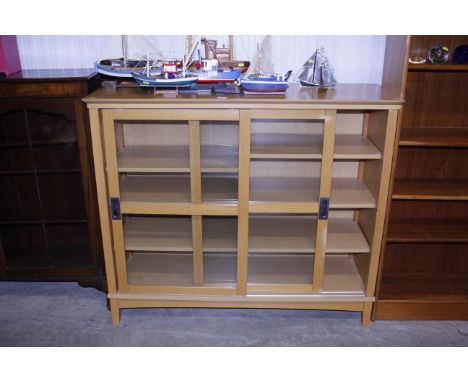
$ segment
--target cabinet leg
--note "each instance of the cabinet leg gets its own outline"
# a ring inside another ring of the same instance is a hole
[[[115,325],[119,325],[120,321],[120,309],[118,303],[119,302],[115,299],[110,299],[110,303],[112,319],[112,323]]]
[[[364,327],[369,327],[371,322],[371,315],[372,311],[373,303],[364,303],[364,307],[362,313],[362,323]]]

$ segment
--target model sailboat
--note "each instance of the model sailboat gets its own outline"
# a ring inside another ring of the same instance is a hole
[[[317,49],[317,50],[303,65],[302,71],[298,77],[298,80],[302,86],[330,87],[336,85],[337,83],[333,69],[324,53],[324,48]]]
[[[128,36],[121,36],[121,43],[122,57],[118,58],[108,58],[100,60],[95,63],[96,70],[98,73],[106,78],[123,80],[132,78],[132,72],[136,73],[143,74],[145,62],[146,58],[139,56],[139,59],[128,59]],[[151,75],[155,75],[160,74],[161,68],[157,64],[162,64],[162,52],[157,52],[158,59],[150,59]],[[149,41],[145,40],[140,46],[144,46],[149,45]],[[112,39],[113,45],[115,49],[115,39]]]
[[[272,51],[271,36],[266,36],[262,42],[258,47],[256,54],[248,71],[247,72],[247,77],[241,80],[241,84],[243,89],[246,94],[284,94],[289,86],[288,80],[292,72],[290,71],[283,75],[275,74],[272,58]]]

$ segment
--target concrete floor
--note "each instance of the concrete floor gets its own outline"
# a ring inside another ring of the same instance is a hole
[[[0,282],[0,346],[468,346],[468,321],[376,321],[368,328],[362,328],[360,314],[349,312],[283,310],[237,309],[147,309],[121,310],[121,326],[113,326],[104,293],[91,288],[82,288],[77,283]]]

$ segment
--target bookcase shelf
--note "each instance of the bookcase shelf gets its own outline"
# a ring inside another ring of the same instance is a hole
[[[322,151],[323,139],[322,135],[312,134],[252,134],[252,140],[251,159],[296,159],[313,160],[322,158]],[[381,159],[381,153],[375,145],[366,137],[361,135],[342,134],[336,136],[335,142],[334,159],[353,159],[357,160],[364,159]]]
[[[468,225],[464,224],[448,224],[440,221],[438,224],[422,223],[413,223],[391,224],[389,226],[387,240],[389,242],[408,243],[429,242],[438,243],[436,242],[457,243],[468,243]]]
[[[250,97],[228,96],[221,101],[214,97],[177,97],[170,100],[158,95],[150,97],[139,89],[118,89],[112,95],[101,90],[86,99],[91,115],[93,146],[106,260],[113,323],[119,323],[120,308],[166,306],[303,308],[348,310],[362,312],[363,324],[368,326],[374,298],[375,277],[382,234],[397,119],[402,100],[381,98],[382,90],[374,85],[340,85],[326,96],[326,102],[321,101],[322,94],[306,96],[293,84],[285,99],[270,96]],[[110,101],[113,108],[101,107]]]
[[[468,148],[468,127],[418,127],[408,128],[402,127],[399,144],[401,146],[437,147],[443,147],[464,148]]]
[[[317,219],[313,217],[297,216],[252,216],[249,220],[249,251],[257,253],[314,253],[316,244],[315,237],[312,233],[316,231]],[[192,235],[192,225],[189,217],[130,217],[124,226],[125,238],[125,250],[139,252],[147,251],[154,252],[193,252]],[[370,249],[368,242],[357,224],[350,219],[330,219],[326,247],[326,253],[368,253]],[[203,252],[237,252],[237,218],[205,217],[203,221]]]
[[[468,181],[462,180],[444,180],[438,181],[426,179],[396,179],[395,181],[392,199],[433,200],[468,200]]]

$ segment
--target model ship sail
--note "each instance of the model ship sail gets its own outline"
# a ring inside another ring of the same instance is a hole
[[[272,35],[267,35],[258,46],[257,51],[248,70],[246,74],[247,77],[252,74],[270,75],[275,73],[274,68],[272,57]]]
[[[324,49],[322,48],[319,50],[318,48],[316,51],[304,64],[301,72],[298,77],[298,81],[300,82],[301,86],[313,86],[330,87],[336,85],[337,82],[334,73],[334,71],[327,58],[324,54]]]

